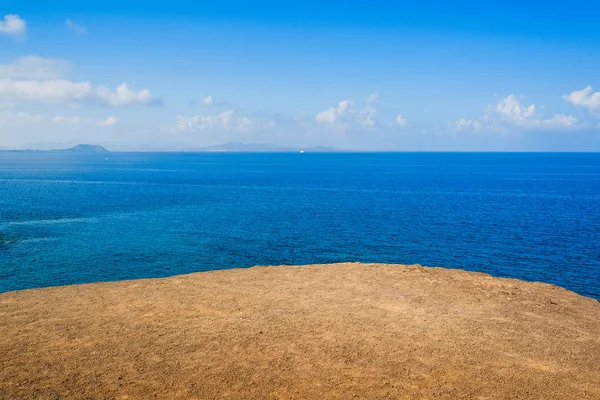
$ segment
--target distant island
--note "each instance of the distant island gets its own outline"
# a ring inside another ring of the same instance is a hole
[[[110,153],[110,151],[103,147],[99,145],[83,144],[79,144],[70,148],[60,149],[4,149],[0,150],[1,151],[5,152],[42,153],[67,153],[90,154],[99,154]]]
[[[102,146],[98,145],[84,144],[80,144],[73,147],[67,149],[57,150],[62,152],[77,153],[107,153],[110,151],[108,150]]]
[[[224,144],[201,147],[176,150],[133,150],[130,152],[156,152],[160,151],[169,152],[237,152],[241,153],[245,152],[250,153],[314,153],[341,152],[345,151],[331,147],[323,146],[301,147],[283,146],[275,144],[255,143],[229,142]],[[79,144],[70,148],[60,149],[40,150],[34,149],[12,150],[4,150],[2,151],[21,152],[52,152],[86,154],[102,154],[112,152],[100,145],[86,144]]]

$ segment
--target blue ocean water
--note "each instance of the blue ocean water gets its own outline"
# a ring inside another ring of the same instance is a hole
[[[0,152],[0,291],[99,281],[167,276],[198,271],[262,265],[324,263],[350,261],[422,264],[486,272],[498,276],[553,283],[591,297],[600,298],[600,154],[412,153],[368,154],[331,154],[113,153],[98,155]]]

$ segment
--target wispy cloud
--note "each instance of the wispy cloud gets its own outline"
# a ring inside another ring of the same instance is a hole
[[[205,97],[191,101],[190,104],[192,106],[199,104],[205,107],[214,107],[219,108],[224,111],[229,109],[234,108],[231,102],[227,101],[219,100],[213,95],[207,95]]]
[[[74,23],[71,19],[67,19],[66,22],[66,24],[67,28],[78,34],[81,34],[86,32],[87,31],[85,27],[79,24]]]
[[[85,119],[78,116],[68,117],[62,115],[58,115],[47,119],[51,122],[61,125],[70,125],[74,126],[81,125],[91,125],[104,127],[116,125],[117,119],[114,117],[109,117],[104,120],[100,121],[95,119]],[[31,122],[42,122],[46,120],[43,116],[39,115],[35,115],[24,113],[16,113],[11,116],[14,118],[27,118]]]
[[[98,123],[99,126],[107,127],[115,125],[118,122],[116,118],[111,116],[106,119],[105,120]]]
[[[576,117],[566,114],[557,114],[547,117],[540,115],[535,104],[526,105],[522,103],[520,98],[514,94],[511,94],[499,101],[496,105],[488,107],[488,111],[482,116],[476,119],[461,118],[450,125],[457,131],[488,132],[507,133],[522,130],[571,130],[579,126],[579,121]]]
[[[73,69],[73,64],[68,61],[32,56],[18,58],[11,64],[0,65],[0,98],[6,98],[16,100],[39,101],[63,103],[88,103],[101,104],[116,107],[135,105],[163,105],[163,100],[153,96],[147,88],[139,91],[130,89],[126,81],[114,89],[102,85],[94,86],[88,81],[80,82],[74,82],[63,78]]]
[[[73,64],[68,61],[49,58],[43,58],[34,56],[20,57],[11,64],[0,65],[0,79],[30,79],[34,80],[49,79],[58,79],[67,75],[73,69]]]
[[[396,124],[402,128],[406,128],[408,125],[408,123],[406,119],[400,114],[399,114],[396,119]]]
[[[0,111],[0,127],[9,125],[14,126],[20,126],[32,124],[37,123],[43,121],[43,116],[22,112],[15,112],[9,110],[5,111]]]
[[[51,119],[51,121],[55,123],[67,125],[74,125],[79,124],[82,122],[80,117],[75,116],[75,117],[56,116]]]
[[[238,116],[235,111],[235,110],[231,109],[221,113],[212,115],[198,115],[188,118],[182,115],[178,115],[176,118],[176,125],[174,130],[183,131],[207,131],[212,129],[235,130],[244,130],[249,128],[253,125],[253,121],[244,116]]]
[[[43,81],[25,80],[0,79],[0,97],[22,100],[68,103],[90,103],[101,104],[115,107],[135,105],[162,105],[162,100],[153,97],[148,89],[139,91],[131,90],[127,83],[123,83],[114,90],[104,86],[94,86],[89,82],[72,82],[64,79]]]

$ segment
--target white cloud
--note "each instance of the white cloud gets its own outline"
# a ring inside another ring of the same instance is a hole
[[[213,96],[210,95],[205,97],[202,100],[202,104],[205,106],[211,106],[215,104],[215,100]]]
[[[98,123],[99,126],[107,127],[115,125],[118,122],[116,118],[112,116],[110,116],[105,120]]]
[[[564,97],[562,98],[577,107],[584,107],[590,110],[600,110],[600,92],[593,92],[593,88],[591,86],[587,86],[587,87],[581,90],[572,92],[571,94],[562,96]]]
[[[377,114],[375,108],[371,107],[367,107],[361,111],[359,115],[359,119],[358,120],[361,125],[367,127],[374,127],[376,124],[375,118]]]
[[[505,119],[515,123],[520,124],[526,123],[534,116],[536,105],[522,106],[516,95],[512,94],[507,97],[499,102],[496,106],[496,111]]]
[[[353,106],[353,102],[349,100],[342,100],[338,105],[337,110],[337,114],[339,115],[343,115],[347,113],[348,111],[352,112]]]
[[[365,106],[358,115],[358,120],[359,124],[365,127],[375,127],[376,123],[375,119],[377,115],[377,111],[375,105],[378,101],[380,97],[379,93],[377,92],[372,94],[367,98]]]
[[[396,121],[397,125],[403,128],[407,127],[408,123],[406,119],[401,115],[399,114],[396,119]]]
[[[330,109],[320,112],[316,115],[315,120],[320,123],[326,123],[331,124],[335,122],[336,120],[336,109],[334,108],[330,108]]]
[[[10,36],[17,37],[24,34],[26,30],[26,22],[17,15],[13,15],[9,14],[4,17],[4,21],[0,21],[0,34],[5,34]]]
[[[83,102],[103,104],[116,107],[138,104],[149,105],[155,105],[162,104],[162,100],[152,97],[148,89],[137,91],[130,90],[127,83],[123,83],[114,90],[108,88],[104,86],[92,87],[91,82],[73,82],[61,79],[57,80],[42,81],[26,80],[0,79],[0,97],[28,100],[71,103]]]
[[[0,96],[19,99],[30,100],[63,101],[67,102],[84,100],[92,90],[89,82],[79,83],[75,83],[64,80],[42,81],[20,81],[9,79],[4,79],[0,81]]]
[[[150,90],[146,89],[137,92],[129,89],[127,83],[122,83],[115,91],[100,85],[96,90],[96,96],[111,106],[119,106],[136,104],[153,105],[161,104],[162,101],[152,97]]]
[[[317,114],[315,120],[320,123],[332,124],[340,121],[355,113],[353,103],[351,100],[341,100],[336,107],[332,107]]]
[[[67,19],[66,22],[66,24],[67,28],[68,28],[79,34],[84,33],[86,32],[86,28],[84,26],[74,23],[71,19]]]
[[[233,109],[230,109],[219,114],[202,116],[198,115],[188,118],[182,115],[177,115],[175,130],[184,131],[205,131],[218,128],[226,130],[243,130],[249,128],[253,125],[253,121],[246,117],[238,117]]]
[[[113,90],[104,86],[94,86],[89,82],[74,82],[64,79],[73,67],[72,63],[64,60],[29,56],[17,59],[12,64],[0,65],[0,97],[21,100],[28,100],[70,103],[84,102],[104,104],[116,107],[138,104],[151,105],[162,104],[162,100],[153,97],[148,89],[137,91],[131,90],[125,82]]]
[[[369,129],[381,126],[377,120],[378,112],[377,107],[380,97],[379,93],[375,92],[367,97],[363,108],[359,110],[355,109],[353,101],[349,100],[343,100],[336,106],[320,112],[315,117],[315,121],[319,123],[329,125],[339,129],[344,130],[352,128],[357,129]],[[407,121],[399,114],[396,119],[396,123],[401,127],[407,127]],[[388,127],[394,126],[390,121],[384,125]]]
[[[380,126],[377,120],[378,113],[377,108],[380,96],[377,92],[368,96],[362,109],[358,110],[354,107],[353,101],[349,100],[344,100],[340,102],[336,106],[320,112],[315,117],[315,121],[322,124],[330,125],[336,128],[344,130],[348,128],[362,129],[375,128]],[[400,115],[401,119],[396,118],[396,122],[401,126],[406,126],[406,120]],[[388,123],[384,126],[391,126],[391,123]]]
[[[497,113],[505,120],[515,125],[526,129],[547,128],[560,128],[571,127],[579,121],[574,116],[562,114],[557,114],[548,118],[544,118],[536,114],[536,106],[533,104],[526,106],[522,105],[517,96],[511,94],[497,104],[496,109]]]
[[[481,129],[482,125],[481,121],[475,120],[468,120],[464,118],[462,118],[457,121],[456,122],[456,126],[459,128],[471,128],[475,131],[479,131]]]
[[[4,65],[0,65],[0,79],[30,79],[34,80],[51,79],[58,79],[68,74],[73,67],[72,63],[67,61],[48,58],[44,58],[32,56],[22,57],[11,64]]]
[[[553,116],[553,117],[539,121],[541,125],[546,125],[550,127],[571,127],[576,126],[578,122],[577,118],[571,115],[561,114],[557,114]]]
[[[578,125],[578,119],[572,115],[558,114],[545,118],[538,114],[536,105],[523,105],[517,95],[511,94],[497,103],[495,106],[488,108],[488,112],[480,118],[472,120],[464,118],[457,120],[454,124],[454,128],[459,131],[469,130],[475,132],[486,131],[493,132],[506,133],[516,130],[535,130],[539,129],[556,130],[572,129]]]

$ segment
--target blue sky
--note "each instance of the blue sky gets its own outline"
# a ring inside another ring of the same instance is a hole
[[[265,142],[299,146],[324,145],[360,150],[600,151],[600,26],[597,22],[600,2],[536,2],[427,1],[403,3],[386,1],[220,2],[180,2],[103,1],[90,4],[81,1],[29,2],[4,0],[0,12],[0,148],[49,147],[87,142],[103,144],[114,149],[187,149],[230,141]]]

